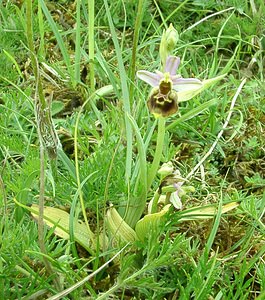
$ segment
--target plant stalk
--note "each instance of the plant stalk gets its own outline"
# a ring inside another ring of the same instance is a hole
[[[81,7],[80,9],[81,4],[81,0],[77,0],[76,3],[76,25],[75,44],[75,77],[73,83],[75,88],[78,82],[79,84],[80,80],[80,67],[81,61],[80,63],[81,58],[80,39],[80,33],[81,15]]]
[[[159,168],[163,150],[164,139],[165,133],[165,118],[160,117],[158,120],[158,127],[156,147],[154,158],[152,164],[148,173],[147,180],[146,193],[149,190],[157,173],[158,169]],[[129,203],[129,208],[127,208],[127,211],[125,215],[125,220],[127,224],[133,228],[134,228],[136,224],[139,220],[142,214],[145,207],[146,201],[146,195],[145,197],[145,201],[144,203],[142,198],[135,199],[131,199]],[[153,200],[155,201],[152,208],[152,212],[156,210],[159,197]]]
[[[162,155],[163,149],[164,140],[165,134],[165,118],[161,117],[159,117],[158,120],[158,130],[157,137],[156,148],[154,158],[150,169],[148,173],[147,184],[147,190],[149,190],[157,173],[160,163]]]

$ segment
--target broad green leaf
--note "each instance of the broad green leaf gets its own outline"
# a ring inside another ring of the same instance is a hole
[[[215,205],[208,205],[206,206],[195,207],[190,209],[185,210],[180,213],[181,217],[178,221],[186,221],[204,219],[214,218],[219,208]],[[222,214],[227,212],[237,207],[240,204],[237,202],[232,202],[222,206],[221,212]]]
[[[129,243],[127,242],[132,242],[136,240],[136,234],[134,230],[130,227],[120,215],[113,205],[108,210],[106,214],[106,223],[110,233],[112,237],[120,242]]]
[[[159,225],[161,221],[164,216],[168,211],[171,206],[171,204],[167,204],[161,211],[156,213],[150,214],[148,214],[138,221],[135,228],[136,233],[138,238],[143,241],[143,240],[151,234],[152,234],[152,231],[156,229]]]
[[[50,227],[54,227],[54,233],[60,237],[64,239],[69,239],[69,226],[70,214],[65,211],[58,208],[50,207],[45,206],[44,209],[44,221],[46,225]],[[88,232],[86,223],[79,220],[74,221],[74,240],[89,251],[92,245],[91,240],[92,237],[90,232]],[[34,218],[38,221],[38,216],[39,206],[33,203],[30,209],[31,213]]]

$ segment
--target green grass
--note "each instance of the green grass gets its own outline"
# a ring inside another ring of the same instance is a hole
[[[26,27],[26,4],[17,6],[10,1],[0,2],[0,225],[0,299],[135,299],[265,299],[265,270],[264,266],[265,240],[264,212],[265,208],[265,179],[264,175],[265,139],[264,38],[265,8],[263,1],[113,1],[95,1],[94,13],[88,10],[88,2],[81,0],[75,5],[67,1],[33,1],[33,39],[44,96],[52,99],[52,117],[63,149],[55,165],[45,156],[45,205],[60,208],[70,213],[69,240],[56,235],[56,226],[44,228],[45,256],[52,266],[53,274],[47,271],[38,240],[38,225],[25,206],[40,203],[40,146],[34,109],[37,84],[29,57]],[[167,119],[160,165],[171,160],[181,174],[196,190],[182,198],[184,209],[215,203],[219,209],[214,219],[180,222],[181,215],[171,209],[159,225],[153,228],[143,241],[135,241],[123,249],[124,244],[113,241],[110,234],[106,247],[99,247],[100,236],[108,231],[105,221],[110,202],[133,228],[142,206],[150,201],[159,184],[158,175],[148,183],[148,173],[156,152],[157,126],[155,119],[148,111],[147,102],[150,87],[135,78],[135,71],[142,69],[153,71],[160,68],[159,45],[162,32],[171,22],[181,35],[173,55],[180,56],[182,61],[179,70],[183,77],[195,77],[203,80],[227,73],[224,79],[187,102],[179,103],[179,113]],[[94,247],[89,244],[85,250],[75,242],[74,221],[86,219],[95,235]],[[221,137],[216,140],[229,114],[231,102],[244,77],[247,81],[239,92],[228,123]],[[221,205],[230,202],[241,203],[236,209],[221,215]],[[205,156],[217,140],[216,147],[193,175],[192,170]],[[72,289],[63,296],[55,295],[68,288]],[[117,258],[100,268],[121,250]],[[60,291],[54,282],[55,278],[59,283]],[[16,205],[14,198],[23,206]]]

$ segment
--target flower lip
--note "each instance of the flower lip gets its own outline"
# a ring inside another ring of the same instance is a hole
[[[151,93],[150,97],[147,103],[150,111],[152,113],[156,116],[159,117],[159,116],[166,117],[170,116],[174,114],[178,111],[177,97],[175,91],[171,91],[166,95],[161,94],[157,88],[155,92],[154,90],[153,93]]]

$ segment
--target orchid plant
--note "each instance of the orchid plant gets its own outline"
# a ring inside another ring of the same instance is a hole
[[[157,174],[160,174],[160,184],[148,206],[148,213],[141,219],[136,221],[135,229],[136,235],[130,232],[130,236],[133,240],[137,239],[144,240],[152,230],[159,225],[160,221],[173,205],[174,209],[182,210],[182,203],[181,198],[188,192],[194,191],[194,188],[190,186],[184,186],[185,180],[178,171],[174,169],[171,162],[164,164],[160,170],[159,169],[162,155],[165,131],[165,126],[166,118],[178,113],[178,103],[189,100],[203,90],[223,77],[221,76],[207,80],[202,81],[195,78],[184,78],[177,73],[180,63],[180,58],[172,55],[175,46],[178,39],[178,34],[171,24],[167,31],[163,33],[160,46],[161,71],[151,72],[147,70],[138,70],[137,77],[153,87],[148,97],[147,104],[149,110],[158,120],[158,126],[156,150],[153,161],[148,171],[148,175],[147,190],[149,190]],[[119,215],[118,227],[112,226],[114,222],[111,218],[111,214],[109,214],[110,227],[113,234],[117,233],[122,226],[125,229],[128,225]],[[216,210],[212,207],[205,207],[205,212],[209,217],[213,217]],[[222,212],[232,209],[238,205],[235,203],[228,206],[223,206]],[[125,230],[124,240],[128,241],[128,232],[132,230],[131,226],[129,231]],[[111,208],[115,214],[117,218],[115,208]],[[197,210],[204,211],[201,207]]]
[[[224,77],[224,75],[206,80],[202,80],[195,78],[184,78],[177,73],[181,61],[179,57],[172,55],[178,40],[178,34],[171,24],[168,29],[163,33],[160,46],[161,71],[159,70],[152,72],[148,70],[140,70],[136,73],[138,78],[151,86],[152,88],[147,99],[147,105],[151,114],[156,118],[158,125],[156,147],[153,160],[147,171],[147,184],[146,191],[150,192],[154,180],[158,174],[160,177],[159,185],[148,205],[147,213],[142,219],[141,217],[146,207],[147,201],[147,197],[142,197],[142,202],[140,208],[132,205],[128,205],[127,214],[129,218],[120,214],[112,204],[106,214],[106,222],[108,230],[108,237],[102,236],[99,240],[102,247],[112,241],[128,242],[132,242],[136,240],[144,240],[152,230],[158,226],[162,218],[168,213],[175,213],[182,210],[182,198],[186,193],[194,191],[194,188],[185,184],[187,180],[183,178],[178,170],[175,170],[171,162],[164,164],[160,167],[164,141],[166,120],[178,112],[180,102],[186,101],[192,98],[211,85]],[[53,225],[58,227],[69,235],[69,219],[64,211],[61,215],[58,209],[49,208],[44,211],[44,217],[48,225]],[[216,207],[211,205],[206,207],[200,207],[182,211],[180,220],[192,220],[197,219],[196,211],[200,218],[204,217],[211,218],[216,214]],[[86,227],[77,222],[75,227],[80,229],[74,231],[75,240],[81,242],[84,247],[88,249],[96,247],[91,240],[94,235],[92,232],[86,232]],[[222,213],[230,210],[236,207],[238,203],[230,203],[222,207]],[[37,213],[37,207],[32,206],[31,210],[34,217],[38,218]],[[56,230],[58,235],[65,237],[61,230]],[[131,120],[132,124],[136,124],[135,120]],[[138,132],[138,139],[141,140],[140,134]]]

